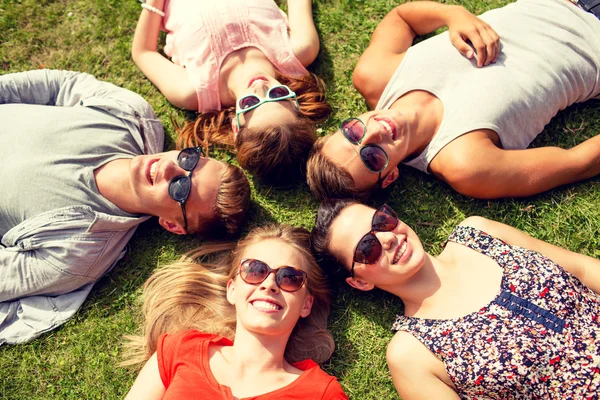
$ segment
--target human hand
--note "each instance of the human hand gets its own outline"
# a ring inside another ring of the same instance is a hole
[[[457,7],[448,17],[447,25],[449,30],[449,35],[451,42],[459,52],[469,59],[476,57],[478,67],[486,66],[496,61],[500,51],[500,38],[490,25],[472,14],[462,7]],[[469,46],[468,40],[471,44]]]

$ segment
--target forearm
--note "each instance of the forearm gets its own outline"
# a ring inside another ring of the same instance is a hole
[[[157,52],[157,46],[162,18],[159,14],[142,8],[135,31],[132,46],[132,57],[136,63],[141,68],[138,62],[138,58],[146,52]],[[162,11],[164,6],[164,0],[149,0],[145,3]]]
[[[453,14],[457,12],[465,12],[462,6],[443,4],[431,1],[417,1],[403,4],[395,8],[393,12],[396,12],[400,18],[404,20],[416,35],[422,35],[430,33],[437,29],[447,25]]]
[[[53,70],[34,70],[0,76],[0,104],[16,103],[46,105],[58,105],[60,95],[62,91],[63,83],[78,74],[78,72]]]
[[[298,59],[305,65],[310,64],[317,56],[320,48],[319,39],[314,22],[312,12],[312,0],[288,0],[288,16],[291,44]]]

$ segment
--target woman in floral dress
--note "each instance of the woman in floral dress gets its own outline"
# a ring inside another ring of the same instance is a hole
[[[425,252],[415,232],[397,218],[393,210],[385,205],[376,210],[351,201],[329,200],[320,206],[312,238],[315,253],[333,259],[323,265],[341,264],[341,268],[333,268],[330,272],[343,274],[347,283],[361,291],[377,287],[400,297],[405,305],[404,315],[398,315],[392,327],[396,333],[388,346],[387,359],[395,386],[402,399],[598,399],[600,386],[600,261],[563,249],[533,238],[515,228],[479,217],[469,217],[453,230],[440,254],[434,257]]]

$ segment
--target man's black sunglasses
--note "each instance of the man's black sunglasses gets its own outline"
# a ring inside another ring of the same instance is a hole
[[[202,151],[200,147],[191,147],[181,150],[177,157],[177,162],[180,168],[190,172],[188,175],[179,175],[172,178],[168,186],[168,193],[170,198],[178,202],[181,206],[184,222],[184,230],[187,232],[188,223],[185,208],[185,204],[187,201],[191,191],[192,181],[192,173],[199,160],[203,155]]]

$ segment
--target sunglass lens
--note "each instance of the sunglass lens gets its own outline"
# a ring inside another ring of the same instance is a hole
[[[172,179],[168,187],[168,193],[171,198],[176,201],[181,202],[187,200],[189,195],[191,186],[190,183],[190,178],[187,176],[179,176]]]
[[[380,256],[382,252],[382,248],[381,244],[374,234],[370,233],[362,237],[362,239],[359,242],[356,249],[354,256],[354,261],[364,264],[372,264],[376,263]]]
[[[249,95],[239,100],[239,108],[243,110],[252,107],[256,105],[260,102],[260,100],[257,96],[251,95]]]
[[[393,209],[386,205],[384,205],[377,210],[374,215],[372,222],[372,229],[379,231],[391,231],[397,227],[398,223],[398,219],[396,214]]]
[[[191,147],[193,148],[187,148],[182,150],[179,154],[177,160],[178,164],[183,170],[189,171],[193,170],[197,164],[201,154],[199,148]]]
[[[244,261],[241,267],[241,276],[244,281],[251,284],[255,284],[264,281],[269,271],[268,265],[261,261],[252,259]]]
[[[283,86],[277,86],[272,88],[271,88],[268,94],[269,98],[274,99],[281,98],[286,96],[290,94],[290,90],[287,87]]]
[[[351,143],[356,144],[361,140],[365,132],[365,128],[364,124],[361,120],[354,118],[344,120],[341,125],[341,130],[343,134]]]
[[[383,171],[387,165],[388,160],[387,155],[383,149],[377,146],[372,146],[368,145],[360,148],[360,155],[362,160],[367,167],[373,172],[378,172]]]
[[[300,289],[304,283],[306,275],[304,271],[291,267],[282,267],[277,270],[276,275],[276,281],[279,287],[283,290],[290,292],[296,291]]]

